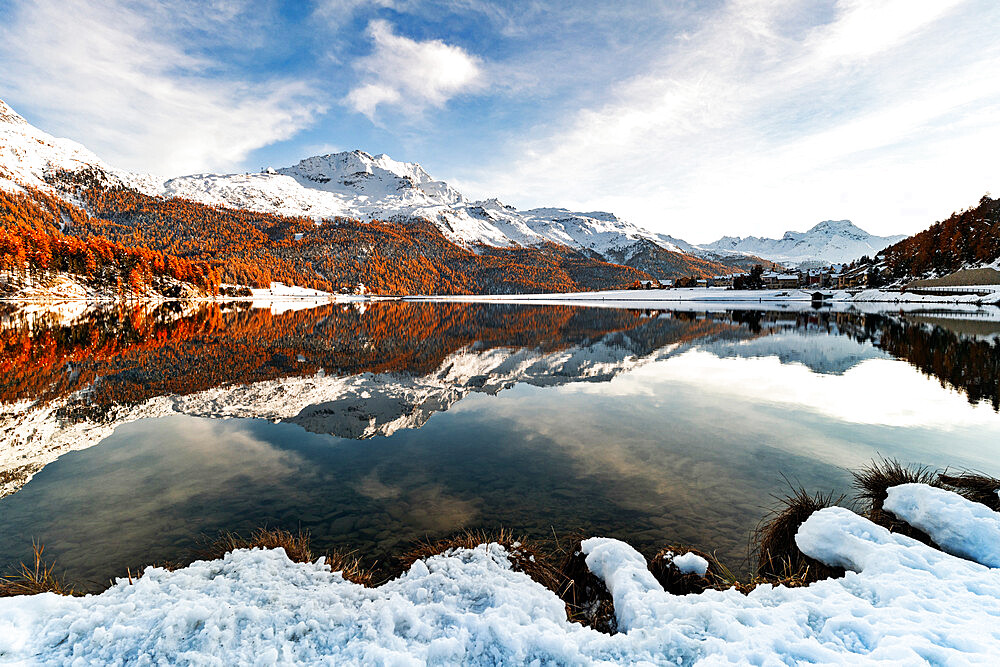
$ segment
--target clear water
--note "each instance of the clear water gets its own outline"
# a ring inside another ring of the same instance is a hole
[[[94,590],[129,568],[185,557],[201,536],[265,526],[309,530],[317,551],[342,546],[384,563],[419,540],[439,538],[464,528],[508,528],[538,538],[584,533],[620,537],[649,555],[666,544],[686,544],[714,553],[735,570],[743,569],[750,532],[790,484],[817,491],[849,492],[850,471],[879,455],[938,467],[969,468],[1000,476],[1000,416],[996,411],[1000,350],[990,317],[760,312],[688,312],[578,309],[566,307],[375,303],[366,312],[336,307],[285,313],[247,310],[92,314],[70,325],[6,314],[2,447],[25,438],[36,448],[70,439],[72,450],[41,467],[0,501],[0,567],[8,567],[29,555],[32,539],[40,541],[69,579]]]

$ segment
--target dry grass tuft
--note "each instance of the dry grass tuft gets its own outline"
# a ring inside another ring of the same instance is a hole
[[[961,495],[969,500],[985,505],[994,511],[1000,512],[1000,496],[998,492],[1000,488],[1000,480],[990,477],[970,472],[966,472],[955,476],[943,474],[939,475],[938,479],[941,485]]]
[[[723,581],[722,570],[714,557],[704,552],[688,547],[672,545],[662,549],[649,561],[648,568],[667,593],[678,595],[698,594],[710,588],[716,588],[716,582]],[[705,559],[709,564],[705,576],[692,573],[688,574],[683,573],[671,560],[676,556],[680,556],[689,553],[693,553]]]
[[[887,489],[894,486],[910,483],[918,483],[938,487],[943,486],[939,479],[938,472],[926,466],[907,466],[895,459],[876,459],[869,465],[853,473],[854,480],[853,485],[856,490],[856,500],[860,503],[859,510],[871,521],[893,532],[899,533],[933,546],[933,543],[926,534],[900,520],[891,513],[884,510],[884,502],[887,496]]]
[[[414,562],[457,549],[473,549],[483,544],[496,543],[504,547],[513,570],[525,573],[535,581],[558,594],[560,589],[564,584],[564,578],[557,568],[553,566],[550,558],[545,550],[530,540],[522,536],[517,536],[508,529],[502,528],[494,532],[467,530],[453,536],[432,542],[420,543],[414,548],[398,557],[397,562],[402,570],[408,569]]]
[[[559,569],[565,583],[558,593],[566,605],[568,619],[573,622],[577,622],[607,634],[616,634],[618,629],[612,597],[603,581],[594,575],[587,566],[581,545],[582,539],[578,537],[568,538],[568,548],[562,551],[563,557]]]
[[[844,497],[835,498],[832,494],[820,494],[810,495],[803,487],[793,488],[788,496],[778,498],[780,506],[761,522],[754,533],[757,561],[755,576],[752,582],[754,586],[760,583],[774,583],[788,586],[803,585],[823,579],[844,576],[843,569],[829,567],[803,554],[795,542],[795,535],[803,522],[816,511],[839,504]]]
[[[908,467],[897,460],[881,458],[853,473],[854,480],[853,485],[856,490],[856,497],[863,505],[862,509],[868,512],[882,512],[888,488],[906,483],[919,483],[935,486],[940,486],[937,473],[926,466],[912,466]]]
[[[50,592],[62,595],[75,595],[74,590],[66,585],[54,573],[54,563],[48,565],[43,558],[44,546],[33,541],[33,562],[29,564],[21,563],[18,569],[11,575],[0,577],[0,597],[8,597],[20,595],[32,595],[46,592]]]
[[[294,533],[280,529],[257,528],[247,537],[231,532],[223,532],[215,539],[207,543],[200,549],[195,552],[196,557],[206,560],[213,560],[218,559],[235,550],[256,548],[271,549],[282,548],[289,559],[295,562],[305,563],[314,561],[310,546],[310,538],[308,534],[302,532]]]
[[[218,559],[235,550],[258,548],[271,549],[282,548],[290,560],[301,563],[313,562],[319,557],[312,554],[310,534],[301,531],[294,533],[281,529],[258,528],[247,537],[231,532],[224,532],[194,553],[196,558],[208,560]],[[334,572],[340,572],[345,579],[366,586],[373,585],[374,573],[373,569],[363,567],[359,558],[350,553],[334,551],[322,556]],[[171,569],[178,567],[171,563]]]
[[[325,555],[325,562],[330,565],[332,572],[340,572],[344,579],[366,587],[372,587],[376,586],[375,575],[375,567],[364,567],[359,556],[355,556],[353,552],[344,552],[335,550]]]

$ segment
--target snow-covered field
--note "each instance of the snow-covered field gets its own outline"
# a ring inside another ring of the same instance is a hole
[[[663,592],[641,555],[624,542],[596,537],[582,543],[587,565],[611,590],[620,633],[610,636],[568,621],[562,600],[524,574],[512,570],[504,548],[494,544],[450,552],[415,563],[405,575],[371,589],[346,581],[322,562],[297,565],[280,550],[241,550],[214,561],[200,561],[174,572],[149,567],[139,579],[121,580],[103,594],[78,598],[50,594],[0,599],[0,661],[21,664],[171,664],[544,664],[995,664],[1000,648],[1000,570],[994,568],[1000,515],[953,493],[919,485],[892,488],[888,507],[902,519],[919,525],[946,550],[937,550],[878,526],[848,510],[834,507],[814,513],[800,528],[795,540],[803,552],[825,563],[846,568],[846,576],[798,588],[759,586],[746,596],[732,589],[679,597]],[[925,519],[943,513],[947,523]]]

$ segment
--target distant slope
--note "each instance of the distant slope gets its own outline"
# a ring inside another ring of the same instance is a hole
[[[849,269],[855,273],[875,271],[883,282],[903,283],[918,279],[943,277],[961,271],[980,269],[1000,269],[1000,200],[986,195],[975,206],[935,224],[926,230],[886,248],[864,262],[857,262]],[[943,284],[976,284],[985,271],[967,275],[969,282],[963,282],[960,277],[943,281]]]
[[[806,232],[787,231],[781,239],[754,237],[725,237],[701,247],[707,250],[752,254],[783,264],[793,266],[808,262],[817,262],[827,264],[838,264],[854,261],[866,255],[870,256],[905,237],[901,235],[882,237],[872,235],[847,220],[835,221],[830,220],[819,223]]]

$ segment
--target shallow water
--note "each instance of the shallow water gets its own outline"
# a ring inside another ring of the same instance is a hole
[[[2,447],[20,454],[6,463],[8,495],[0,500],[0,567],[25,559],[35,538],[71,580],[91,588],[151,562],[184,558],[201,535],[266,526],[309,530],[317,551],[340,546],[384,562],[419,540],[439,538],[462,528],[510,528],[538,538],[564,538],[575,532],[620,537],[649,555],[667,544],[688,544],[714,553],[736,571],[743,568],[749,533],[790,484],[817,491],[849,492],[850,470],[878,455],[934,466],[972,468],[1000,477],[997,330],[988,318],[924,314],[645,311],[509,305],[375,303],[363,311],[332,306],[295,312],[208,308],[193,312],[139,310],[92,313],[71,323],[10,312],[3,319]]]

